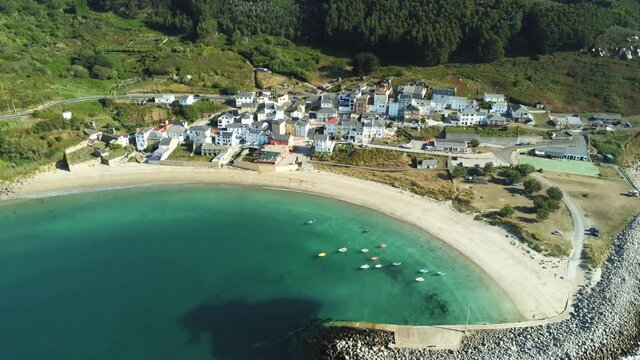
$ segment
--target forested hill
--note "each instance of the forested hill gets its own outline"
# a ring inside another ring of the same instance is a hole
[[[416,64],[435,64],[447,62],[454,56],[467,61],[491,61],[508,54],[531,54],[580,49],[591,44],[597,35],[614,25],[638,29],[640,22],[640,3],[634,0],[384,0],[190,0],[87,0],[95,10],[111,10],[126,16],[144,15],[149,25],[171,33],[184,35],[193,39],[204,40],[218,32],[239,38],[259,34],[282,36],[292,40],[318,44],[325,47],[356,52],[361,50],[374,51],[382,58]]]

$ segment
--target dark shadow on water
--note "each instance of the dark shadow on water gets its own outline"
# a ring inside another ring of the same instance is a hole
[[[320,308],[320,303],[307,299],[277,299],[255,303],[250,303],[242,301],[233,301],[222,303],[205,303],[194,308],[185,313],[180,322],[189,334],[189,340],[192,345],[197,346],[203,341],[207,342],[210,350],[211,357],[216,360],[273,359],[290,359],[289,351],[293,337],[307,327],[318,322],[317,315]]]

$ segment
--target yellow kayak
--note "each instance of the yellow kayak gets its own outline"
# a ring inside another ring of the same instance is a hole
[[[324,257],[328,254],[326,252],[322,252],[317,255],[320,257]]]

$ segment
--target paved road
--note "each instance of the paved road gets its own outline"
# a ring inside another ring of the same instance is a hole
[[[85,97],[70,99],[56,101],[22,113],[2,116],[0,116],[0,121],[5,121],[14,119],[18,119],[30,116],[36,111],[40,111],[47,110],[54,107],[62,105],[91,101],[95,101],[103,99],[111,99],[115,100],[122,99],[145,99],[162,96],[164,94],[129,94],[127,95],[106,95]],[[217,95],[201,95],[199,98],[217,101],[225,101],[233,98],[233,96]],[[187,94],[173,94],[177,96],[184,95],[189,95]]]
[[[574,227],[574,233],[572,239],[572,243],[573,249],[568,261],[566,278],[570,280],[575,280],[577,275],[579,265],[580,265],[585,236],[584,232],[589,226],[583,210],[563,189],[563,202],[567,207],[571,214]],[[508,163],[517,164],[517,159],[513,154],[517,149],[526,148],[514,146],[496,150],[495,155]],[[550,187],[555,185],[551,182],[539,174],[535,173],[531,175],[544,185]],[[565,145],[570,144],[573,140],[558,140],[552,144]]]

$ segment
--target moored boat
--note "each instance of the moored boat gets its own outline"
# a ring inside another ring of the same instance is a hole
[[[342,253],[346,252],[348,249],[345,247],[341,248],[338,250],[338,251]]]
[[[387,246],[388,245],[384,243],[380,243],[379,246],[381,248],[386,248]]]
[[[419,277],[415,279],[415,281],[420,282],[422,282],[426,280],[422,277]]]
[[[363,265],[359,268],[364,269],[369,269],[370,265],[366,264]]]
[[[420,269],[419,272],[422,273],[427,273],[430,271],[426,268],[422,268],[424,269]]]
[[[378,256],[374,256],[370,258],[371,261],[375,261],[379,260],[379,257]]]
[[[446,275],[445,274],[445,272],[439,271],[435,273],[435,275],[440,276]]]
[[[366,253],[370,250],[368,248],[364,248],[360,250],[362,251],[360,252]]]
[[[322,252],[317,255],[320,257],[324,257],[328,254],[326,252]]]
[[[311,219],[309,221],[308,219],[305,223],[305,225],[310,225],[315,223],[315,220]]]
[[[382,268],[382,265],[381,264],[377,264],[376,263],[375,268]]]
[[[393,262],[392,265],[395,266],[399,266],[403,263],[399,262]]]

